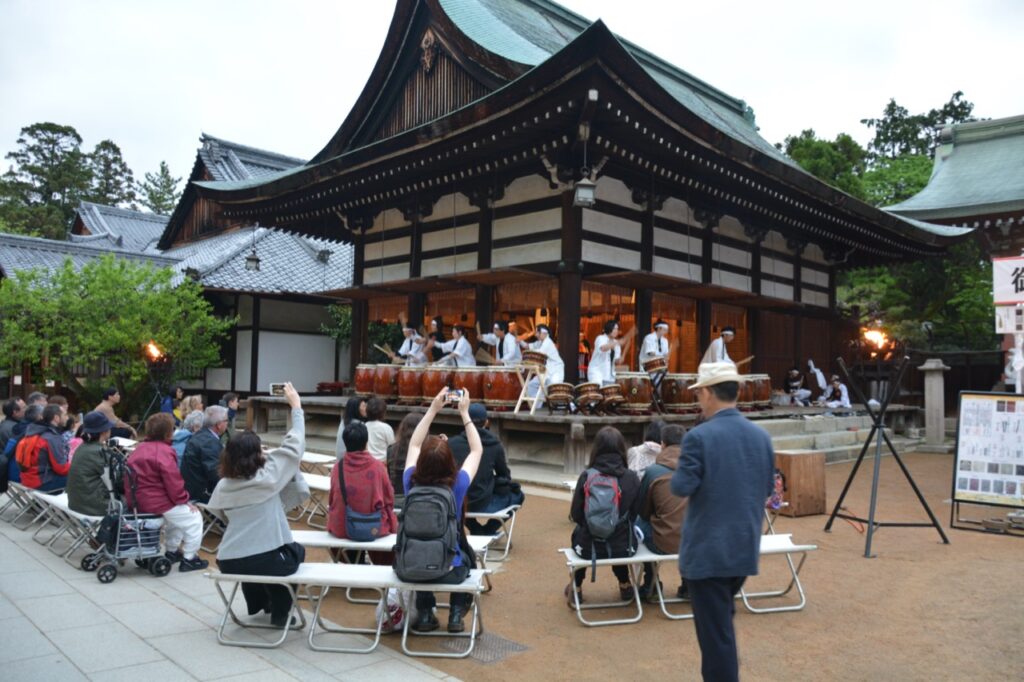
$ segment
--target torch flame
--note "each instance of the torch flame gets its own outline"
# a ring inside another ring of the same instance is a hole
[[[871,329],[864,332],[864,339],[880,350],[886,347],[889,343],[889,339],[885,333],[885,332],[879,329]]]
[[[159,360],[163,354],[162,352],[152,339],[146,346],[146,352],[153,361]]]

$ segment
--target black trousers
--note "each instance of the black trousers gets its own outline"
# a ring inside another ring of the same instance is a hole
[[[747,577],[726,577],[687,581],[694,617],[694,621],[702,658],[702,676],[705,681],[724,682],[738,682],[738,658],[733,620],[735,609],[734,598],[744,583]]]
[[[305,557],[305,548],[297,543],[290,543],[270,551],[242,558],[217,560],[220,569],[223,573],[280,576],[286,576],[295,573]],[[270,611],[272,623],[282,625],[287,622],[292,606],[291,594],[286,587],[279,585],[269,585],[257,583],[242,583],[241,588],[246,602],[249,615],[254,615],[262,611]]]
[[[464,581],[469,575],[471,569],[475,567],[475,560],[472,551],[468,551],[468,542],[460,538],[461,565],[454,568],[441,578],[430,582],[441,584],[458,584]],[[432,592],[416,591],[415,596],[416,609],[418,613],[433,609],[436,605],[436,595]],[[458,607],[464,612],[471,608],[473,596],[468,593],[450,593],[450,606]]]

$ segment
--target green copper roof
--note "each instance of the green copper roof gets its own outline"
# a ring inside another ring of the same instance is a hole
[[[952,126],[943,131],[941,145],[938,149],[931,179],[926,187],[913,197],[885,209],[897,214],[922,218],[948,218],[967,217],[1024,209],[1024,115]]]

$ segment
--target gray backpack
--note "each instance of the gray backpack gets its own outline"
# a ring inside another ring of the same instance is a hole
[[[455,557],[459,549],[459,524],[454,496],[451,488],[438,486],[416,486],[411,489],[406,497],[395,547],[394,571],[401,581],[415,583],[437,580],[450,572]]]
[[[607,542],[623,522],[624,518],[620,511],[621,491],[618,477],[600,472],[594,468],[588,468],[586,472],[587,476],[584,485],[584,517],[592,539],[591,552],[592,569],[591,582],[596,578],[597,540],[605,544],[605,552],[610,559],[611,550]]]

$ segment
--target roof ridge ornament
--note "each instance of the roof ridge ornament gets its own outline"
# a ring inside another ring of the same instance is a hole
[[[424,73],[429,74],[435,63],[439,48],[437,39],[432,29],[428,27],[425,31],[421,40],[420,46],[421,52],[420,62]]]

